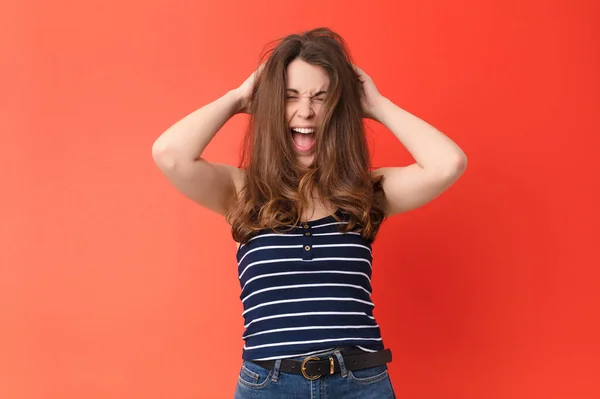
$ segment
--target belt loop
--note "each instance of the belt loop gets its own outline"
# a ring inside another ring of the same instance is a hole
[[[278,381],[280,370],[282,359],[277,359],[273,367],[273,373],[271,379],[271,381],[276,382]]]
[[[345,378],[346,378],[347,374],[346,366],[342,355],[340,351],[336,349],[333,353],[336,357],[340,366],[340,372],[342,377]]]

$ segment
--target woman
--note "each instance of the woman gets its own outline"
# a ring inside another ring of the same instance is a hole
[[[371,301],[371,245],[384,218],[421,206],[439,195],[458,179],[466,167],[466,156],[453,141],[425,122],[398,107],[380,93],[369,76],[351,62],[343,39],[326,27],[286,37],[274,43],[267,60],[242,85],[177,122],[157,139],[153,147],[153,157],[159,168],[176,188],[201,205],[224,216],[232,229],[232,236],[238,244],[237,257],[245,326],[242,361],[235,398],[263,398],[310,397],[382,399],[395,397],[388,373],[387,362],[391,361],[391,351],[385,348],[373,312],[374,305]],[[412,154],[416,162],[407,167],[388,167],[371,170],[362,118],[369,118],[384,124]],[[250,122],[239,167],[209,162],[202,158],[203,150],[228,119],[239,113],[249,113]]]

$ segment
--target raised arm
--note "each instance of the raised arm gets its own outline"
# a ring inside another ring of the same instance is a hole
[[[248,99],[254,84],[256,74],[260,72],[260,68],[238,88],[230,91],[221,97],[184,117],[166,130],[154,143],[152,147],[152,155],[156,164],[173,186],[189,198],[203,206],[223,216],[226,214],[236,194],[236,189],[243,185],[243,172],[238,168],[228,165],[209,162],[202,158],[203,151],[216,134],[234,114],[248,112]]]

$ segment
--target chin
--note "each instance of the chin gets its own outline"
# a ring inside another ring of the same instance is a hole
[[[309,167],[313,164],[314,160],[314,156],[312,155],[308,156],[300,156],[298,159],[299,161],[303,166],[308,168]]]

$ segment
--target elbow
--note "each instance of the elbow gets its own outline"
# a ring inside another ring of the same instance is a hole
[[[165,157],[164,156],[166,152],[166,148],[161,144],[159,140],[157,140],[153,143],[152,148],[152,156],[154,160],[156,160],[161,157]]]
[[[451,159],[444,163],[444,166],[437,169],[441,171],[442,179],[447,180],[455,181],[465,172],[467,165],[467,158],[464,153],[460,152]]]
[[[451,162],[447,170],[448,177],[454,180],[458,179],[465,171],[468,163],[466,155],[462,151],[459,155],[458,153]]]
[[[461,152],[455,159],[453,163],[455,170],[461,174],[466,170],[468,162],[467,158],[465,153],[461,151]]]
[[[171,151],[158,140],[152,145],[152,157],[156,165],[162,170],[167,170],[171,169],[175,166],[176,160],[173,156]]]

